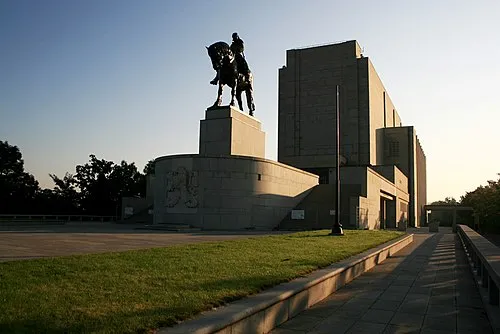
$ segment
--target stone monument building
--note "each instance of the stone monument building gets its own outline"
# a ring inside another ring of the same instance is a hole
[[[261,129],[260,120],[248,115],[233,107],[210,108],[206,110],[205,119],[200,121],[199,154],[175,155],[160,157],[155,160],[154,224],[186,224],[192,227],[213,230],[232,230],[251,229],[270,230],[277,227],[278,223],[318,184],[318,176],[291,166],[264,158],[265,148],[265,134]]]
[[[355,40],[341,43],[293,50],[287,50],[286,65],[279,70],[278,139],[278,161],[317,174],[324,192],[328,194],[328,185],[335,183],[336,113],[336,86],[340,88],[339,100],[340,122],[340,150],[343,163],[341,169],[341,216],[344,226],[363,228],[394,227],[398,223],[407,219],[410,226],[419,226],[422,219],[423,207],[426,203],[426,169],[425,156],[413,126],[403,126],[400,116],[369,58],[362,55],[360,46]],[[395,190],[389,192],[382,184]]]
[[[199,154],[176,155],[160,157],[155,160],[155,175],[153,189],[155,224],[183,224],[204,229],[304,229],[331,228],[334,222],[336,147],[336,111],[340,109],[341,195],[340,215],[344,227],[369,229],[419,226],[426,199],[425,156],[413,126],[404,126],[398,113],[369,59],[361,54],[361,48],[355,40],[342,43],[287,51],[286,65],[279,70],[278,137],[278,162],[264,158],[265,136],[259,120],[233,107],[209,108],[200,124]],[[340,90],[338,107],[336,89],[338,85]]]

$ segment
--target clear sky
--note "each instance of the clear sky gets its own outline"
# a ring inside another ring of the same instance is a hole
[[[232,32],[237,31],[245,42],[247,59],[255,78],[256,117],[260,119],[267,134],[266,157],[275,160],[277,156],[277,71],[285,63],[286,49],[356,39],[364,49],[364,55],[370,57],[401,117],[404,125],[414,125],[427,158],[428,200],[433,201],[449,196],[459,197],[490,179],[496,179],[500,168],[499,142],[500,108],[500,1],[427,0],[413,1],[336,1],[330,0],[264,1],[72,0],[0,0],[0,139],[20,147],[27,171],[34,174],[42,187],[54,187],[48,174],[74,173],[76,165],[87,163],[89,153],[108,160],[134,162],[141,169],[148,160],[165,155],[183,153],[197,153],[199,125],[205,110],[216,98],[216,87],[208,84],[214,75],[205,47],[218,40],[230,41]]]

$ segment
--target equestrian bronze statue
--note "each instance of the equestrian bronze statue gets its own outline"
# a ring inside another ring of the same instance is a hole
[[[235,106],[235,96],[238,102],[239,109],[243,111],[243,107],[241,95],[245,90],[249,115],[253,116],[255,108],[253,97],[253,76],[244,57],[244,52],[243,42],[235,32],[233,35],[233,42],[230,47],[226,42],[217,42],[207,47],[209,57],[211,58],[213,68],[217,72],[216,76],[210,83],[214,85],[218,85],[218,94],[217,99],[212,107],[219,107],[222,103],[223,86],[228,85],[231,89],[231,106]]]

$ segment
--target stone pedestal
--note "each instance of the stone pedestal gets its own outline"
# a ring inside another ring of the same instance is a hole
[[[259,120],[245,113],[234,107],[226,106],[206,110],[205,119],[200,121],[200,131],[199,154],[202,156],[220,156],[237,155],[264,158],[265,154],[265,134],[261,129],[261,124]]]

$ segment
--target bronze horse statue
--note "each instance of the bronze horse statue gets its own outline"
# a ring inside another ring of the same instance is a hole
[[[239,109],[243,111],[241,94],[245,90],[249,115],[253,116],[255,108],[253,97],[253,76],[249,69],[244,58],[237,59],[235,55],[231,50],[229,45],[224,42],[217,42],[207,47],[208,54],[211,59],[213,67],[217,74],[215,78],[210,83],[218,86],[218,94],[217,99],[212,107],[219,107],[222,103],[223,86],[228,85],[231,89],[231,106],[235,106],[235,95],[238,102]]]

